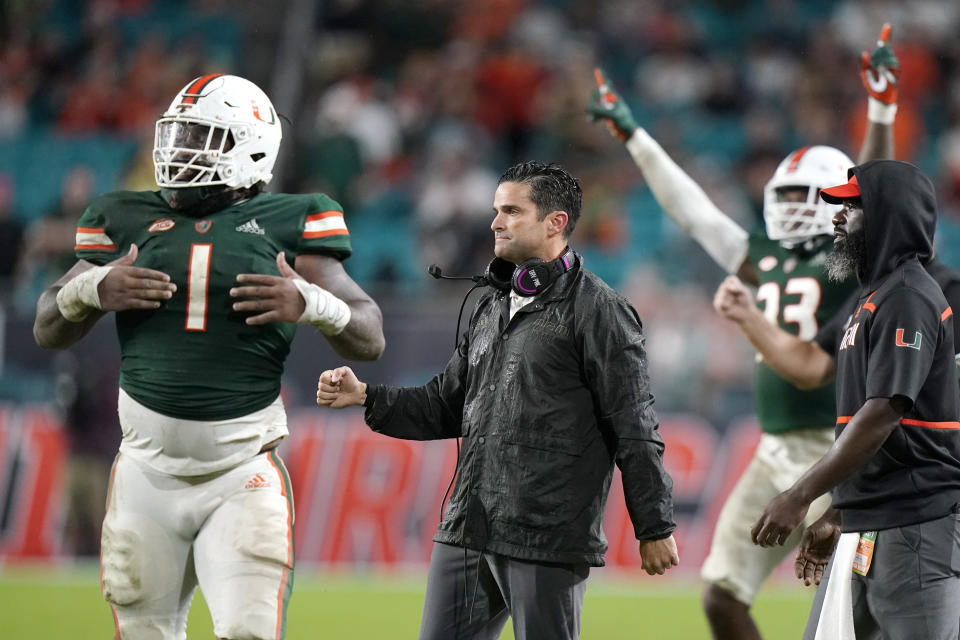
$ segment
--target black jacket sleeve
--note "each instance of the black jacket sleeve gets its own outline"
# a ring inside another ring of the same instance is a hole
[[[467,339],[466,335],[442,372],[438,374],[423,386],[398,388],[381,385],[368,390],[365,406],[365,422],[375,431],[393,437],[412,440],[428,440],[459,437],[461,433],[462,415],[464,402],[467,364]]]
[[[667,537],[676,527],[673,516],[672,480],[662,465],[664,445],[658,429],[658,420],[654,410],[641,323],[635,310],[625,299],[617,298],[607,306],[597,309],[590,328],[585,330],[584,351],[584,369],[593,397],[600,429],[613,435],[616,442],[616,463],[621,471],[627,508],[638,540],[652,540]]]

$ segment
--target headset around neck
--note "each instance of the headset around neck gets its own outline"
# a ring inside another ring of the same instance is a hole
[[[568,246],[559,257],[549,262],[538,258],[532,258],[516,265],[504,259],[498,257],[491,261],[484,276],[489,285],[501,291],[508,291],[512,289],[516,294],[525,297],[535,296],[547,289],[559,276],[573,268],[576,261],[576,255]]]

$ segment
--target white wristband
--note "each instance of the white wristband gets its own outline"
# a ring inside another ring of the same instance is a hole
[[[88,316],[92,309],[101,310],[101,304],[98,291],[98,285],[113,267],[109,266],[99,266],[90,269],[74,277],[61,288],[56,297],[58,307],[64,318],[71,322],[80,322]]]
[[[293,280],[305,302],[305,310],[296,322],[314,325],[321,332],[329,336],[339,335],[350,321],[351,313],[349,306],[342,300],[319,286],[297,277]]]
[[[893,125],[897,111],[897,103],[886,104],[871,96],[868,99],[868,120],[871,122],[884,125]]]

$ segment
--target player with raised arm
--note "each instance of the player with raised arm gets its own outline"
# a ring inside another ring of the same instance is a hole
[[[342,356],[358,360],[375,360],[385,348],[379,307],[346,273],[341,263],[352,252],[341,206],[323,194],[273,194],[265,192],[281,144],[281,122],[268,97],[255,84],[234,75],[212,74],[195,79],[180,91],[156,125],[154,161],[159,191],[105,193],[92,201],[79,220],[76,244],[77,263],[39,298],[34,329],[36,343],[46,348],[67,348],[82,338],[106,312],[114,311],[122,359],[118,408],[123,437],[113,468],[101,543],[101,591],[113,610],[118,638],[183,640],[190,601],[198,583],[209,606],[217,638],[283,638],[294,567],[292,532],[294,514],[289,479],[276,449],[288,432],[280,391],[284,363],[298,323],[313,324]]]
[[[832,244],[832,217],[840,208],[819,200],[819,189],[843,181],[854,162],[838,149],[826,146],[803,147],[789,154],[777,168],[764,190],[765,234],[750,234],[716,207],[703,191],[635,120],[629,108],[597,70],[597,85],[587,111],[624,143],[664,211],[696,240],[721,267],[755,287],[766,320],[807,341],[813,339],[819,328],[837,313],[855,283],[830,283],[822,266]],[[764,434],[752,461],[729,496],[718,519],[710,552],[701,571],[705,584],[703,604],[714,637],[748,639],[761,637],[748,611],[761,585],[801,537],[802,526],[783,547],[759,548],[751,543],[748,530],[769,500],[791,484],[828,450],[833,440],[835,398],[829,383],[801,392],[758,359],[754,382],[755,411]],[[869,95],[869,124],[859,161],[893,156],[892,122],[896,111],[896,88],[900,67],[888,43],[891,29],[884,25],[876,50],[866,58],[861,76]],[[830,504],[827,496],[812,504],[806,523],[813,523]],[[887,82],[882,88],[876,78],[882,77]]]

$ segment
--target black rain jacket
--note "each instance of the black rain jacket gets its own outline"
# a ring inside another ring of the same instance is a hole
[[[601,523],[615,462],[621,470],[627,506],[638,540],[667,538],[676,527],[673,520],[672,481],[661,465],[664,447],[653,408],[641,322],[628,301],[583,267],[579,257],[575,267],[557,278],[555,284],[509,319],[509,294],[491,289],[478,300],[467,330],[445,369],[423,387],[372,387],[367,394],[365,418],[373,430],[397,438],[420,440],[463,437],[456,482],[434,540],[525,560],[544,562],[582,562],[602,567],[607,546]]]

